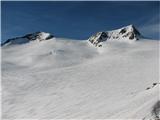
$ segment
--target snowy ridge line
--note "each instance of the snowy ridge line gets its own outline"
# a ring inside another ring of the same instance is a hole
[[[107,41],[109,40],[122,41],[127,41],[127,42],[139,40],[141,37],[142,39],[142,36],[138,30],[136,29],[134,25],[129,25],[127,26],[126,26],[116,30],[99,32],[94,35],[93,35],[88,39],[93,45],[98,47],[102,47],[102,44]]]
[[[43,32],[37,32],[33,33],[27,34],[25,36],[19,37],[14,38],[6,40],[5,42],[1,43],[1,47],[2,46],[10,44],[21,44],[36,40],[38,41],[42,41],[47,40],[54,38],[54,36],[49,33]]]
[[[102,46],[101,42],[102,43],[108,40],[125,41],[134,41],[138,40],[143,37],[142,36],[138,30],[136,29],[134,25],[130,25],[123,27],[115,30],[103,32],[99,32],[94,35],[93,35],[87,40],[90,42],[95,46],[102,47]],[[52,39],[56,36],[51,35],[50,33],[42,32],[34,32],[36,33],[31,33],[21,37],[18,37],[6,40],[5,42],[1,43],[1,46],[12,44],[20,44],[27,43],[31,41],[37,40],[38,41],[43,41]]]

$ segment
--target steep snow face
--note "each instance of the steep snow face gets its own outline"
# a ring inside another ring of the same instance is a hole
[[[93,45],[100,47],[102,46],[102,43],[108,40],[112,40],[127,41],[133,41],[140,40],[138,39],[142,36],[141,35],[137,29],[132,25],[130,25],[119,29],[105,32],[99,32],[92,36],[88,39]]]
[[[12,44],[2,47],[2,118],[5,119],[77,119],[142,119],[144,120],[157,118],[157,107],[159,91],[158,76],[159,78],[158,67],[158,55],[159,41],[151,40],[141,40],[131,43],[126,42],[108,41],[103,47],[97,48],[89,44],[86,40],[82,41],[61,39],[56,38],[54,39],[46,40],[42,42],[33,41],[26,44]],[[99,54],[99,49],[103,50],[103,52]]]
[[[35,41],[33,40],[39,41],[48,40],[54,38],[54,36],[49,33],[43,32],[37,32],[29,34],[28,34],[22,37],[12,38],[14,39],[9,39],[3,43],[2,42],[2,47],[3,45],[16,44],[20,44],[27,43],[31,41]]]

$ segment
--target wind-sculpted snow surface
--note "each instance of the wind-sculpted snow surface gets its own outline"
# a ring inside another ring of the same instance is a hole
[[[71,118],[78,119],[107,119],[111,118],[122,119],[154,119],[153,111],[157,112],[154,106],[158,101],[159,90],[158,77],[158,49],[159,41],[151,40],[141,40],[130,43],[117,41],[109,41],[102,47],[93,47],[88,41],[68,40],[55,38],[50,40],[40,42],[34,41],[24,44],[17,44],[5,46],[2,47],[2,115],[3,119],[54,119],[58,118],[67,119]],[[154,87],[150,87],[154,83]],[[151,89],[146,89],[148,86]]]

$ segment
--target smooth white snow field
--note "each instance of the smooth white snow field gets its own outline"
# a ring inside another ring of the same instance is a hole
[[[151,119],[155,120],[155,116],[153,112],[153,107],[159,99],[159,84],[153,85],[153,83],[158,83],[159,77],[159,41],[143,39],[134,42],[106,41],[102,47],[98,48],[92,45],[86,40],[81,41],[77,40],[67,40],[59,38],[56,38],[40,42],[38,40],[23,44],[16,44],[4,46],[2,48],[2,118],[5,119]]]

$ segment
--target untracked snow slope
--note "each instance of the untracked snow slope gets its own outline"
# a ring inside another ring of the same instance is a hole
[[[40,42],[34,41],[24,44],[10,45],[2,47],[2,114],[4,119],[26,118],[49,119],[56,118],[97,119],[106,119],[110,118],[125,119],[146,119],[150,118],[154,120],[155,116],[153,108],[157,102],[159,93],[158,74],[158,51],[159,41],[153,40],[141,40],[130,43],[118,41],[108,41],[107,44],[97,48],[86,41],[68,40],[55,38],[50,40]]]

